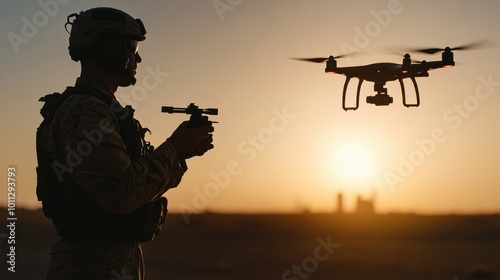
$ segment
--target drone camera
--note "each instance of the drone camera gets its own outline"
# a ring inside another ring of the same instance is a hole
[[[372,96],[367,96],[366,101],[369,104],[373,104],[377,106],[386,106],[392,103],[393,103],[393,97],[392,97],[385,93],[377,93],[376,95]]]

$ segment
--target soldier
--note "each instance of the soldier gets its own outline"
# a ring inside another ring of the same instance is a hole
[[[183,122],[156,150],[143,139],[147,130],[133,116],[134,111],[130,106],[122,107],[115,98],[116,88],[134,85],[137,65],[141,60],[138,51],[138,42],[145,40],[146,31],[140,19],[135,19],[122,11],[110,8],[94,8],[68,17],[66,25],[70,25],[69,52],[73,60],[81,62],[81,75],[77,78],[75,86],[69,87],[61,94],[55,93],[41,98],[45,103],[41,111],[44,119],[37,131],[38,182],[37,195],[42,202],[45,215],[52,219],[60,238],[50,252],[51,257],[46,279],[144,279],[144,265],[140,242],[149,241],[157,235],[165,219],[167,200],[161,196],[169,189],[176,187],[187,169],[185,159],[200,155],[213,148],[212,139],[213,126],[209,125],[197,128],[187,128],[187,122]]]

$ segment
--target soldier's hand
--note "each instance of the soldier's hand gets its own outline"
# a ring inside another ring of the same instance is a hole
[[[187,128],[188,121],[184,121],[186,122],[181,123],[178,127],[173,133],[167,140],[169,142],[175,147],[177,153],[180,158],[186,159],[190,158],[194,156],[201,156],[206,152],[214,147],[212,143],[214,141],[211,133],[215,130],[212,125],[194,128]]]

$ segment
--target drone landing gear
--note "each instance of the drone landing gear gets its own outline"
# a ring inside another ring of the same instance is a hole
[[[344,84],[343,93],[342,104],[343,108],[345,111],[350,110],[354,110],[358,109],[359,105],[359,98],[361,86],[364,80],[363,79],[359,79],[358,86],[357,86],[356,105],[353,107],[347,107],[346,104],[346,95],[347,89],[349,82],[352,77],[348,76],[346,76],[346,79]]]
[[[377,106],[387,106],[393,103],[393,98],[387,93],[388,89],[384,87],[386,83],[385,81],[376,81],[374,87],[375,95],[366,97],[366,102],[369,104],[373,104]],[[359,79],[357,89],[355,106],[346,106],[346,98],[348,85],[352,77],[346,76],[343,90],[342,105],[344,110],[354,110],[358,109],[359,105],[359,99],[361,87],[365,79]],[[407,103],[406,98],[406,94],[404,85],[402,77],[398,77],[399,82],[400,82],[404,106],[409,107],[417,107],[420,105],[419,90],[414,76],[411,76],[410,78],[413,84],[415,90],[416,98],[416,103]]]
[[[377,106],[387,106],[393,102],[393,98],[387,94],[387,88],[384,88],[385,82],[375,82],[374,89],[377,93],[376,95],[372,96],[368,96],[366,99],[367,103],[371,104],[375,104]],[[356,110],[359,106],[359,99],[361,87],[364,80],[363,79],[359,79],[356,96],[356,102],[354,107],[346,107],[346,97],[347,89],[349,82],[352,77],[347,76],[344,84],[343,95],[343,109],[347,111],[348,110]]]
[[[405,89],[403,81],[401,77],[398,78],[401,87],[403,102],[404,106],[409,107],[417,107],[420,105],[419,90],[414,76],[410,76],[410,78],[414,86],[416,97],[416,103],[412,104],[407,103],[406,100],[406,96]]]

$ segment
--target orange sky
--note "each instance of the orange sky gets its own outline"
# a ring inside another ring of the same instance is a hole
[[[368,197],[376,193],[378,211],[413,211],[429,213],[500,211],[498,178],[499,138],[500,73],[497,68],[499,48],[455,53],[456,68],[431,71],[430,77],[417,79],[421,95],[421,107],[407,109],[402,105],[399,83],[393,82],[386,85],[395,102],[386,108],[364,103],[366,96],[373,94],[373,83],[364,82],[360,107],[356,112],[341,110],[341,96],[344,77],[324,74],[324,65],[294,61],[287,58],[337,55],[354,50],[364,52],[362,56],[337,60],[339,66],[361,65],[379,62],[401,63],[401,57],[383,53],[384,46],[399,49],[422,47],[451,47],[484,39],[500,42],[498,11],[500,6],[498,1],[322,1],[261,1],[251,0],[179,1],[149,1],[147,7],[135,1],[106,1],[106,5],[122,9],[146,23],[147,40],[141,43],[140,51],[143,61],[139,66],[137,86],[119,89],[117,96],[122,103],[134,105],[137,119],[154,132],[149,139],[155,145],[160,144],[186,116],[161,114],[161,105],[184,107],[193,101],[201,107],[218,107],[221,115],[210,117],[220,122],[215,125],[215,148],[203,157],[189,160],[189,170],[180,186],[166,193],[172,211],[296,212],[306,209],[313,211],[334,211],[336,193],[346,193],[346,208],[352,209],[355,196],[361,194]],[[71,61],[67,52],[68,35],[63,26],[69,14],[102,4],[97,1],[11,1],[2,8],[0,77],[2,90],[0,113],[3,118],[1,145],[2,176],[6,182],[8,166],[16,166],[17,206],[38,207],[35,192],[35,130],[41,120],[39,97],[72,85],[79,73],[79,65]],[[0,205],[6,205],[7,184],[0,188]],[[430,56],[414,54],[415,59],[440,60],[440,54]],[[353,171],[344,166],[360,167],[358,176],[342,176]],[[352,81],[351,91],[358,82]]]

